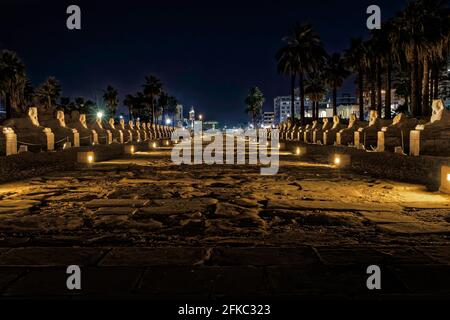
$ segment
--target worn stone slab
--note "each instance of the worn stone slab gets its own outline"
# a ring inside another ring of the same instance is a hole
[[[450,225],[442,223],[442,224],[429,223],[425,222],[416,222],[418,223],[413,222],[409,223],[405,222],[398,222],[400,223],[380,224],[377,227],[382,231],[394,234],[435,234],[450,233]]]
[[[209,207],[214,205],[218,203],[218,200],[213,198],[182,198],[178,199],[160,199],[154,200],[155,206],[142,208],[135,214],[136,218],[155,215],[175,215],[200,211],[200,212],[205,211]]]
[[[309,247],[299,247],[297,248],[214,248],[208,261],[208,264],[224,266],[241,265],[263,266],[278,265],[309,265],[321,263],[314,250]]]
[[[142,207],[148,204],[150,200],[128,199],[94,199],[85,204],[86,208],[91,208],[112,207]]]
[[[23,269],[13,268],[0,268],[0,293],[11,283],[17,279],[23,274],[27,271]]]
[[[450,265],[450,246],[421,246],[416,249],[419,250],[437,262],[444,264]]]
[[[372,222],[377,223],[393,223],[404,222],[408,223],[413,222],[417,222],[419,221],[415,218],[401,213],[395,212],[360,212],[361,215]]]
[[[129,296],[136,285],[144,271],[144,268],[103,268],[83,267],[82,270],[81,286],[82,290],[69,290],[66,285],[67,277],[65,266],[64,268],[38,268],[31,271],[8,288],[4,295],[8,297],[24,297],[31,296],[35,297],[64,296],[97,296],[101,297],[110,296]]]
[[[165,248],[131,247],[129,248],[115,248],[108,253],[99,263],[100,266],[189,266],[202,261],[206,253],[205,249],[199,248]]]
[[[403,282],[406,287],[410,292],[417,293],[425,293],[433,295],[440,293],[445,293],[450,295],[450,266],[446,265],[401,265],[399,266],[395,266],[391,268],[398,279]]]
[[[138,210],[137,208],[123,207],[102,207],[95,211],[96,216],[97,215],[132,215]]]
[[[73,264],[78,265],[88,265],[95,264],[108,249],[102,248],[86,248],[64,247],[26,247],[24,248],[14,248],[1,256],[0,262],[0,266],[15,266],[19,267],[24,266],[68,266]]]
[[[270,287],[270,291],[275,294],[285,294],[289,295],[296,294],[303,294],[309,297],[318,297],[322,298],[332,295],[340,295],[346,294],[356,295],[360,298],[368,297],[368,298],[387,293],[404,293],[406,290],[403,284],[397,280],[389,269],[382,267],[382,292],[376,290],[370,291],[366,287],[367,275],[367,265],[362,265],[358,266],[340,266],[312,267],[272,266],[266,268],[268,283]]]
[[[394,204],[368,203],[348,203],[333,201],[315,201],[293,200],[270,200],[268,203],[267,209],[279,209],[302,210],[317,210],[340,211],[369,211],[400,212],[402,211],[402,207]]]
[[[198,268],[176,267],[165,268],[163,267],[153,267],[149,268],[143,277],[141,284],[137,291],[149,295],[155,295],[165,297],[194,297],[215,295],[241,296],[252,297],[266,295],[268,294],[268,288],[261,268],[240,266],[238,267],[202,267]]]
[[[418,209],[449,209],[450,211],[450,201],[448,202],[402,202],[398,204],[405,208]]]
[[[373,264],[382,263],[385,259],[385,255],[369,247],[362,247],[340,248],[320,247],[316,247],[319,256],[324,263],[332,265],[350,265],[354,264],[369,265]]]
[[[0,214],[11,213],[23,210],[27,210],[41,203],[40,201],[27,199],[28,200],[0,200]]]

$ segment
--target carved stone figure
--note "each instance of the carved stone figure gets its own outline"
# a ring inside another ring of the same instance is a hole
[[[16,154],[17,154],[17,136],[12,128],[0,126],[0,155],[5,156]]]
[[[377,151],[381,152],[386,150],[390,151],[394,151],[396,147],[402,147],[403,151],[408,151],[409,147],[410,133],[416,126],[418,121],[414,118],[409,118],[404,114],[400,112],[394,119],[392,124],[386,127],[383,127],[378,133],[378,142]]]
[[[359,122],[357,119],[356,115],[352,114],[350,117],[349,121],[349,125],[341,130],[336,134],[336,144],[339,145],[344,145],[346,146],[354,143],[355,131],[367,125],[367,123],[365,122]]]
[[[132,132],[134,141],[138,142],[142,142],[141,137],[140,131],[135,128],[134,123],[131,119],[128,123],[127,128],[129,130]]]
[[[86,121],[86,114],[81,114],[77,111],[73,111],[71,114],[70,121],[65,121],[68,128],[76,129],[79,135],[80,145],[83,146],[89,146],[94,144],[98,144],[98,136],[96,131],[88,128]]]
[[[312,141],[313,135],[313,131],[319,128],[319,122],[316,120],[314,120],[311,126],[307,129],[305,129],[304,134],[304,142],[308,142],[311,143]]]
[[[354,134],[354,143],[357,148],[361,149],[376,148],[378,141],[378,131],[380,131],[382,127],[390,125],[393,121],[388,119],[384,120],[379,118],[377,111],[371,109],[369,119],[370,119],[368,127],[363,127],[358,129]]]
[[[27,145],[29,151],[45,151],[49,150],[50,151],[54,149],[54,135],[49,127],[48,128],[41,126],[38,120],[38,114],[36,106],[28,108],[27,116],[23,118],[14,118],[6,120],[3,125],[6,127],[12,128],[17,136],[18,144]]]
[[[442,100],[434,100],[432,106],[432,115],[429,123],[416,126],[415,130],[411,131],[410,136],[410,154],[416,156],[422,154],[427,155],[446,156],[450,156],[450,111],[445,108]]]
[[[96,118],[94,122],[90,124],[88,124],[88,127],[93,130],[95,130],[98,136],[98,142],[101,144],[111,144],[112,142],[112,132],[104,128],[102,122],[100,118]]]
[[[332,126],[328,118],[325,118],[324,117],[322,126],[318,126],[315,130],[313,130],[312,142],[315,143],[322,143],[323,137],[324,132],[330,129],[331,129]]]
[[[333,119],[333,124],[331,128],[327,130],[324,131],[323,136],[323,144],[328,145],[333,145],[336,141],[337,136],[340,131],[342,130],[343,126],[340,121],[340,119],[338,116],[334,116]]]
[[[148,139],[147,132],[142,126],[141,128],[141,124],[139,120],[138,119],[135,123],[135,127],[138,132],[139,130],[141,140],[143,141],[147,141]]]
[[[132,131],[128,128],[127,128],[125,124],[125,120],[124,119],[120,119],[119,124],[119,128],[122,132],[123,133],[124,143],[128,143],[133,142],[133,135]]]
[[[114,142],[123,143],[124,143],[124,135],[122,131],[120,130],[120,126],[118,126],[116,127],[114,118],[110,118],[108,122],[105,127],[108,130],[112,133],[112,138]]]
[[[73,147],[80,147],[80,135],[76,128],[70,128],[66,125],[64,111],[57,111],[56,118],[51,118],[45,121],[42,121],[44,126],[51,128],[51,129],[55,136],[55,144],[56,148],[63,148],[65,142],[70,142]]]

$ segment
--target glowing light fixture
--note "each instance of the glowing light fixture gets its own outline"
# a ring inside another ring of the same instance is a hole
[[[95,159],[94,152],[92,151],[83,151],[77,153],[77,162],[80,163],[86,164],[90,164],[94,163]]]
[[[99,111],[98,113],[97,111],[97,118],[101,119],[103,116],[103,112]]]
[[[335,165],[340,165],[341,163],[341,158],[339,156],[335,156],[335,157],[334,161]]]
[[[93,163],[94,159],[95,158],[91,155],[90,154],[87,158],[87,162],[89,163]]]
[[[153,142],[152,145],[153,148],[156,148],[157,146],[156,142]]]
[[[170,118],[166,118],[166,122],[165,120],[166,125],[170,125],[171,123],[171,119]]]
[[[441,169],[441,183],[440,190],[441,192],[450,194],[450,166],[442,166]]]
[[[296,155],[300,155],[301,154],[301,150],[300,147],[297,147],[296,150]]]
[[[335,166],[339,168],[344,167],[350,164],[351,163],[351,159],[350,155],[346,154],[336,154],[332,156],[332,160],[331,161]]]

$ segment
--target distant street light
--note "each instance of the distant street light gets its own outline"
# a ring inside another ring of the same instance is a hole
[[[201,119],[202,121],[203,117],[200,113],[199,118],[200,121]]]
[[[98,113],[97,111],[97,118],[101,119],[103,116],[103,112],[99,111]]]
[[[170,118],[166,118],[166,122],[165,120],[166,125],[170,125],[171,123],[171,119]]]

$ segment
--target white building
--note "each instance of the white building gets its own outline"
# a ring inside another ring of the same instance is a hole
[[[273,124],[274,126],[275,118],[275,113],[273,112],[264,112],[262,116],[262,124],[264,128],[268,128],[272,127]]]

